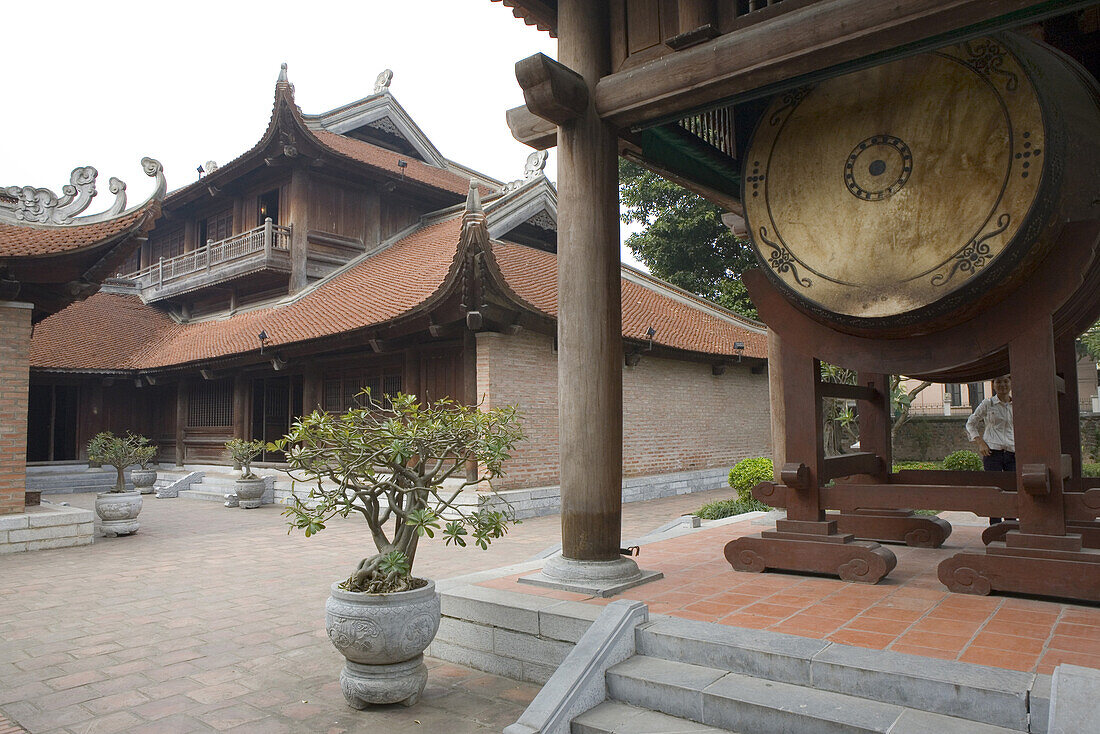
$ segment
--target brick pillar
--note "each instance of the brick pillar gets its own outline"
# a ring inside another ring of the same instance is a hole
[[[33,305],[24,303],[0,301],[0,515],[24,512],[25,494],[29,381],[29,356]]]

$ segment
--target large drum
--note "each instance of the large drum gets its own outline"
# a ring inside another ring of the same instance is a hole
[[[1100,107],[1095,80],[1074,62],[1046,46],[1019,36],[1007,34],[973,40],[799,88],[777,97],[759,123],[744,162],[742,185],[746,217],[755,249],[771,278],[802,310],[840,330],[866,336],[899,337],[930,333],[991,307],[1011,293],[1050,252],[1064,221],[1100,215]],[[1100,309],[1100,295],[1088,294]]]

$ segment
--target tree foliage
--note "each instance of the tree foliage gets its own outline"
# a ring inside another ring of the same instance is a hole
[[[117,472],[116,485],[110,492],[120,493],[125,491],[124,469],[135,464],[144,468],[155,456],[158,450],[146,437],[128,432],[125,436],[117,436],[108,430],[98,434],[90,440],[87,448],[89,460],[101,464],[114,467]]]
[[[324,529],[330,518],[360,513],[369,527],[377,553],[363,559],[342,586],[351,591],[386,593],[414,588],[411,573],[419,537],[441,533],[447,545],[466,546],[469,540],[482,549],[505,534],[514,517],[499,510],[473,509],[455,503],[462,491],[500,476],[509,453],[524,436],[514,406],[486,410],[445,399],[422,405],[411,395],[388,396],[385,403],[376,402],[366,390],[362,406],[337,415],[318,411],[297,420],[286,437],[268,446],[269,450],[285,451],[291,478],[313,484],[306,502],[298,500],[284,512],[293,528],[303,529],[308,537]],[[477,465],[476,473],[468,476],[466,467]]]
[[[748,242],[737,238],[721,220],[721,210],[703,198],[658,175],[624,159],[619,160],[620,201],[625,210],[622,216],[623,222],[642,224],[646,228],[625,240],[633,253],[654,275],[733,311],[756,319],[757,314],[740,279],[743,271],[756,265],[755,255]]]
[[[258,478],[251,470],[251,462],[265,450],[265,442],[258,440],[245,440],[238,438],[234,438],[224,444],[235,463],[240,465],[242,473],[240,479],[246,480]]]

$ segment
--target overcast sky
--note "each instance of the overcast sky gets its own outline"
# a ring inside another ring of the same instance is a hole
[[[224,164],[255,145],[269,120],[279,65],[286,61],[298,104],[306,114],[319,113],[370,94],[377,74],[387,67],[395,72],[390,91],[446,157],[504,181],[520,178],[529,148],[513,140],[504,121],[505,110],[524,103],[514,73],[514,62],[539,51],[556,58],[556,40],[512,17],[510,10],[488,0],[419,0],[402,3],[360,2],[241,2],[198,0],[185,3],[132,2],[51,2],[48,13],[10,13],[0,32],[0,58],[6,71],[0,114],[0,185],[35,185],[59,192],[76,165],[93,165],[99,172],[99,195],[86,213],[102,210],[111,204],[106,180],[113,175],[127,182],[130,205],[147,198],[153,183],[141,173],[140,158],[147,155],[163,162],[170,191],[196,179],[196,166],[210,159]],[[555,179],[555,157],[552,151],[546,173]]]

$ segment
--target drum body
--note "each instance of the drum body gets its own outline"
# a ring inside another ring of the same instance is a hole
[[[969,41],[799,88],[775,98],[758,125],[744,163],[742,186],[746,220],[761,265],[784,294],[805,313],[840,331],[861,336],[896,338],[933,333],[992,308],[1011,295],[1045,257],[1058,257],[1052,247],[1066,220],[1100,217],[1100,100],[1094,78],[1054,49],[1019,36],[1005,34]],[[1100,310],[1100,294],[1088,293],[1085,309]]]

